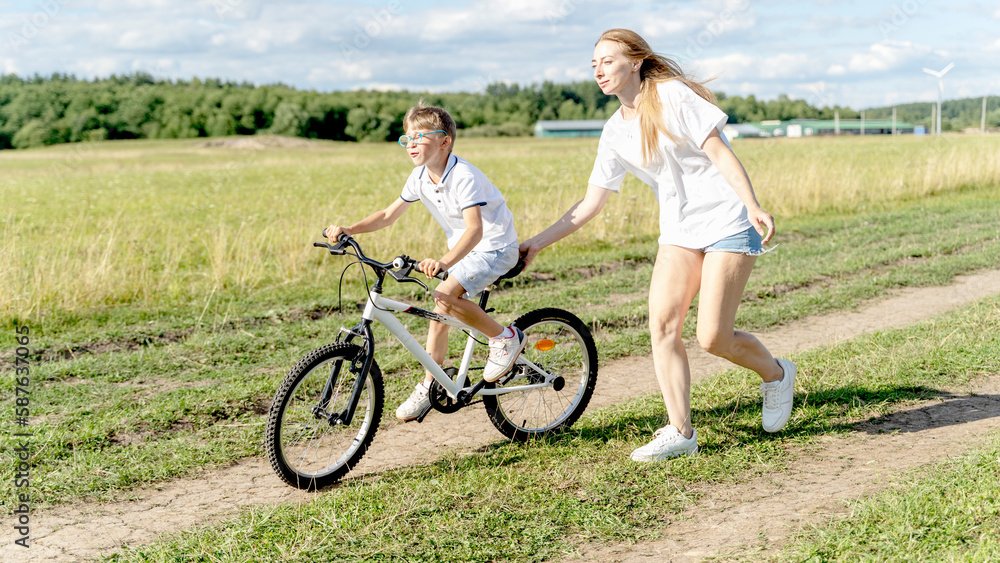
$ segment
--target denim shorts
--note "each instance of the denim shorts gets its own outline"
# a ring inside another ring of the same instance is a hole
[[[472,297],[480,293],[515,266],[519,258],[519,246],[517,242],[502,249],[489,251],[472,251],[464,257],[448,271],[450,277],[454,277],[466,291],[466,297]]]
[[[702,249],[702,252],[727,252],[744,254],[752,256],[757,256],[766,252],[762,246],[762,237],[752,226],[744,231],[722,239]]]

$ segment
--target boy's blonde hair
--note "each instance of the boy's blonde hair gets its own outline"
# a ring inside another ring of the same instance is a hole
[[[422,98],[416,106],[411,107],[406,113],[403,119],[403,123],[404,129],[408,132],[413,129],[444,130],[451,139],[453,148],[457,128],[454,120],[446,110],[438,107],[424,105]]]

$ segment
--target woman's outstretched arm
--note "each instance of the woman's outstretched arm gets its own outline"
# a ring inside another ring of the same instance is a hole
[[[539,234],[521,243],[520,248],[521,255],[526,265],[530,264],[541,250],[546,247],[576,231],[593,218],[598,215],[606,202],[611,191],[596,185],[590,184],[584,198],[577,202],[558,220]]]

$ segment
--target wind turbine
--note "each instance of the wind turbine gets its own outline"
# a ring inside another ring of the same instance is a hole
[[[938,78],[939,91],[938,96],[936,118],[936,133],[939,137],[941,134],[941,108],[943,92],[943,76],[955,66],[953,62],[940,71],[935,71],[927,68],[923,68],[924,72],[932,75]]]

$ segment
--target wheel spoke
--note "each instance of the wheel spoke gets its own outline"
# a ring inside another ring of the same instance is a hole
[[[562,377],[563,387],[557,392],[553,386],[538,387],[510,393],[484,397],[484,402],[495,426],[508,437],[521,440],[561,429],[573,423],[588,403],[596,380],[596,353],[588,329],[576,317],[564,311],[553,309],[545,309],[526,314],[514,323],[524,331],[529,343],[524,352],[525,359],[538,366],[540,373],[525,364],[521,375],[501,385],[512,387],[526,383],[540,383],[548,377],[553,381]],[[539,340],[551,340],[555,346],[538,348]]]
[[[320,398],[332,374],[337,373],[337,382],[323,410],[336,417],[346,410],[357,380],[357,374],[350,368],[359,350],[357,346],[345,344],[332,344],[313,352],[301,361],[288,375],[276,395],[273,408],[268,418],[266,447],[269,459],[278,475],[288,483],[301,488],[320,488],[334,482],[348,472],[362,457],[377,429],[383,406],[381,374],[373,361],[350,425],[335,423],[313,412],[320,404]]]

